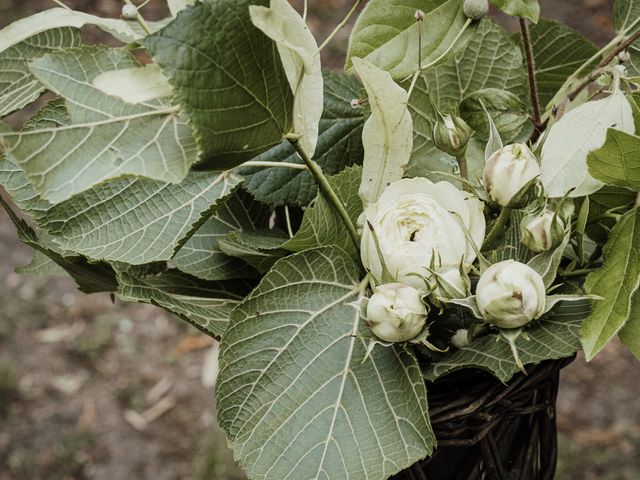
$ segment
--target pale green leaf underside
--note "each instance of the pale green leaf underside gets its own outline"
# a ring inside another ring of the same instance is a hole
[[[599,148],[604,144],[607,131],[611,127],[633,134],[635,130],[631,106],[622,92],[616,91],[607,98],[588,102],[575,108],[567,113],[556,123],[552,126],[542,148],[541,161],[541,180],[547,195],[553,198],[560,198],[571,190],[570,196],[577,197],[593,193],[603,186],[602,182],[595,179],[589,174],[587,166],[587,157],[590,152]]]
[[[585,288],[588,293],[604,298],[594,303],[593,311],[583,326],[581,338],[587,360],[591,360],[619,331],[629,319],[633,295],[638,289],[640,285],[640,209],[634,209],[623,216],[613,229],[604,250],[604,264],[599,270],[589,275],[585,283]]]
[[[2,68],[0,72],[0,118],[5,116],[24,107],[38,98],[45,88],[29,71],[28,63],[49,53],[60,49],[78,47],[81,43],[80,31],[72,28],[62,28],[49,30],[29,38],[5,50],[0,53],[0,64]]]
[[[245,230],[250,231],[267,228],[271,210],[252,199],[250,195],[241,190],[229,197],[216,211],[193,235],[178,252],[173,260],[176,267],[182,271],[206,280],[220,280],[249,277],[255,276],[256,272],[243,261],[226,255],[219,246],[219,242],[232,232]]]
[[[607,133],[606,141],[601,149],[591,152],[587,159],[588,166],[590,174],[595,178],[608,185],[622,186],[640,192],[640,137],[610,128]]]
[[[242,299],[242,295],[234,291],[231,286],[220,283],[205,282],[176,272],[170,272],[157,276],[139,277],[120,271],[118,275],[118,296],[121,300],[152,304],[172,313],[190,323],[205,333],[216,338],[221,338],[227,325],[231,312]]]
[[[541,105],[550,107],[549,103],[570,76],[596,53],[598,49],[593,43],[568,26],[557,22],[546,20],[540,20],[538,24],[532,27],[530,33],[536,69],[536,80],[538,88],[538,93]]]
[[[242,179],[234,174],[206,173],[192,173],[179,185],[140,178],[125,178],[101,184],[49,209],[43,226],[64,249],[79,253],[91,258],[122,262],[137,265],[171,258],[176,250],[188,237],[197,223],[203,221],[201,217],[210,215],[218,202],[233,191]]]
[[[523,365],[536,364],[546,360],[569,357],[580,349],[580,341],[579,337],[581,324],[590,312],[589,300],[560,304],[541,321],[526,331],[529,341],[522,335],[515,341]],[[503,340],[496,341],[496,335],[487,335],[476,340],[467,347],[445,355],[427,367],[425,374],[426,380],[433,381],[454,371],[466,368],[478,368],[489,372],[505,383],[519,370],[508,343]]]
[[[334,244],[358,259],[358,253],[344,224],[332,205],[327,201],[323,194],[319,193],[314,202],[305,212],[301,226],[292,238],[282,245],[285,249],[298,252],[311,248]],[[361,167],[350,167],[337,175],[329,177],[329,181],[341,202],[346,208],[351,219],[355,224],[362,211],[362,203],[358,194],[362,172]]]
[[[268,0],[219,0],[199,4],[182,12],[171,24],[143,41],[174,87],[177,100],[187,116],[203,156],[203,167],[215,170],[228,169],[250,159],[282,141],[283,135],[289,132],[292,124],[291,114],[293,99],[275,44],[250,22],[249,4],[265,5]]]
[[[167,0],[168,6],[172,16],[176,17],[178,13],[186,8],[195,4],[195,0]]]
[[[92,83],[95,88],[108,95],[114,96],[128,103],[134,104],[147,102],[155,99],[172,96],[173,90],[158,64],[149,64],[142,67],[108,71],[101,74],[94,78]]]
[[[422,35],[422,65],[426,65],[442,56],[452,45],[454,40],[460,33],[467,19],[464,14],[461,0],[370,0],[353,28],[348,54],[347,68],[352,68],[353,58],[361,58],[390,73],[394,79],[403,80],[415,72],[418,66],[419,27],[415,17],[416,10],[422,10],[425,14],[424,27]],[[458,41],[461,46],[473,35],[475,29],[473,25],[464,32]]]
[[[305,22],[287,0],[271,0],[270,8],[259,6],[250,6],[252,23],[270,38],[276,42],[283,66],[294,96],[293,113],[293,132],[302,136],[299,141],[305,152],[310,156],[314,155],[318,139],[319,122],[322,115],[323,101],[323,80],[320,55],[316,41]]]
[[[636,0],[615,0],[614,5],[613,17],[615,30],[618,32],[629,29],[640,21],[640,1]]]
[[[258,287],[234,312],[224,338],[220,355],[221,371],[216,390],[219,422],[226,432],[237,459],[251,478],[269,480],[321,479],[326,480],[383,480],[429,454],[435,442],[428,420],[425,385],[415,358],[400,349],[376,346],[370,357],[365,360],[367,346],[364,339],[355,335],[364,326],[355,307],[349,304],[358,298],[359,272],[352,260],[335,246],[300,253],[279,261]]]
[[[41,276],[52,276],[61,277],[67,276],[67,272],[50,258],[40,251],[34,251],[34,254],[29,263],[21,267],[16,268],[16,273],[23,274],[29,274]]]
[[[351,165],[362,163],[363,151],[361,136],[365,119],[363,108],[352,108],[351,101],[358,98],[362,86],[354,77],[330,71],[324,71],[324,106],[323,115],[320,121],[320,133],[314,159],[321,167],[325,175],[332,175]],[[244,187],[259,200],[272,205],[292,205],[307,206],[317,194],[317,187],[309,172],[295,169],[274,167],[268,168],[245,168],[241,172],[245,178]],[[288,140],[253,159],[257,161],[278,161],[303,164],[304,163]]]
[[[30,64],[31,71],[46,87],[64,97],[72,122],[68,125],[33,129],[16,134],[6,133],[0,136],[9,144],[8,152],[22,168],[33,185],[43,198],[54,203],[60,202],[99,183],[127,174],[140,175],[166,182],[180,182],[197,159],[197,150],[188,126],[180,120],[177,108],[163,103],[132,105],[101,92],[91,85],[94,78],[107,71],[137,67],[137,61],[126,51],[101,47],[85,47],[62,53],[50,54]]]
[[[377,201],[385,188],[390,184],[402,178],[411,154],[413,143],[413,127],[412,118],[407,106],[408,94],[404,89],[394,82],[390,74],[363,59],[353,58],[353,64],[365,87],[371,109],[371,115],[364,125],[362,137],[364,148],[364,157],[361,184],[359,194],[365,206]]]
[[[538,21],[540,14],[540,6],[537,0],[491,0],[494,5],[509,15],[517,17],[524,17],[536,22]]]

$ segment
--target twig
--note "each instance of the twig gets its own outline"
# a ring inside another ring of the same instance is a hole
[[[536,79],[535,74],[535,62],[528,24],[526,18],[520,18],[519,21],[522,34],[524,49],[527,65],[531,100],[533,108],[535,128],[538,136],[542,131],[542,124],[540,104]]]
[[[319,47],[318,51],[322,51],[332,40],[335,36],[348,22],[351,17],[355,12],[357,8],[361,2],[361,0],[356,0],[354,4],[350,10],[340,23],[337,26],[333,31],[324,41]]]
[[[301,170],[305,170],[307,169],[306,165],[284,162],[257,161],[248,161],[240,165],[240,167],[258,167],[271,168],[275,167],[296,169]]]
[[[299,155],[304,161],[307,167],[327,200],[335,209],[346,227],[349,234],[356,248],[356,251],[359,251],[360,245],[360,241],[357,230],[348,213],[345,207],[331,186],[317,163],[309,157],[300,144],[299,138],[289,137],[288,140],[294,147]]]

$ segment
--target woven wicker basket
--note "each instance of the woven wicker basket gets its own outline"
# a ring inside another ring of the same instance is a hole
[[[431,419],[438,442],[438,447],[434,452],[433,456],[396,476],[396,480],[552,480],[555,474],[557,459],[557,431],[555,406],[558,390],[560,370],[572,362],[574,358],[544,362],[536,366],[528,367],[528,375],[518,374],[506,385],[482,371],[468,370],[450,375],[428,386]]]

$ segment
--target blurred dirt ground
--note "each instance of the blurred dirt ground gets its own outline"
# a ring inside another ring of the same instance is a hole
[[[211,384],[216,373],[215,344],[186,325],[155,308],[117,303],[113,305],[108,295],[85,296],[76,291],[71,280],[16,275],[14,269],[28,262],[31,253],[17,242],[14,230],[3,211],[0,215],[0,480],[117,480],[140,479],[169,480],[231,480],[244,478],[235,466],[224,439],[216,425]],[[640,364],[616,342],[588,366],[580,359],[564,372],[558,409],[561,441],[559,480],[635,480],[640,478]],[[598,43],[606,42],[611,35],[610,0],[542,0],[544,17],[563,20]],[[322,40],[351,5],[351,0],[310,0],[310,26]],[[54,6],[50,0],[0,0],[0,28],[20,17]],[[122,4],[117,0],[67,0],[72,7],[108,16],[117,16]],[[325,53],[326,63],[339,69],[349,32],[345,29]],[[162,0],[152,0],[143,10],[150,19],[163,17],[167,12]],[[99,32],[89,29],[86,35],[93,41],[104,41]]]

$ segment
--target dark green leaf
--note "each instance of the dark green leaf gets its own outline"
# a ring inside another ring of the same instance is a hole
[[[519,17],[524,17],[536,22],[539,20],[540,12],[540,8],[538,0],[491,0],[493,4],[505,13],[512,16]]]
[[[613,129],[608,129],[605,144],[601,148],[590,153],[587,158],[587,163],[590,175],[608,185],[625,187],[640,192],[640,137]]]
[[[262,274],[266,273],[275,263],[278,260],[287,254],[287,251],[281,248],[287,238],[283,231],[275,230],[248,232],[235,231],[231,233],[225,238],[220,240],[219,244],[222,251],[228,255],[242,260],[253,267]]]

